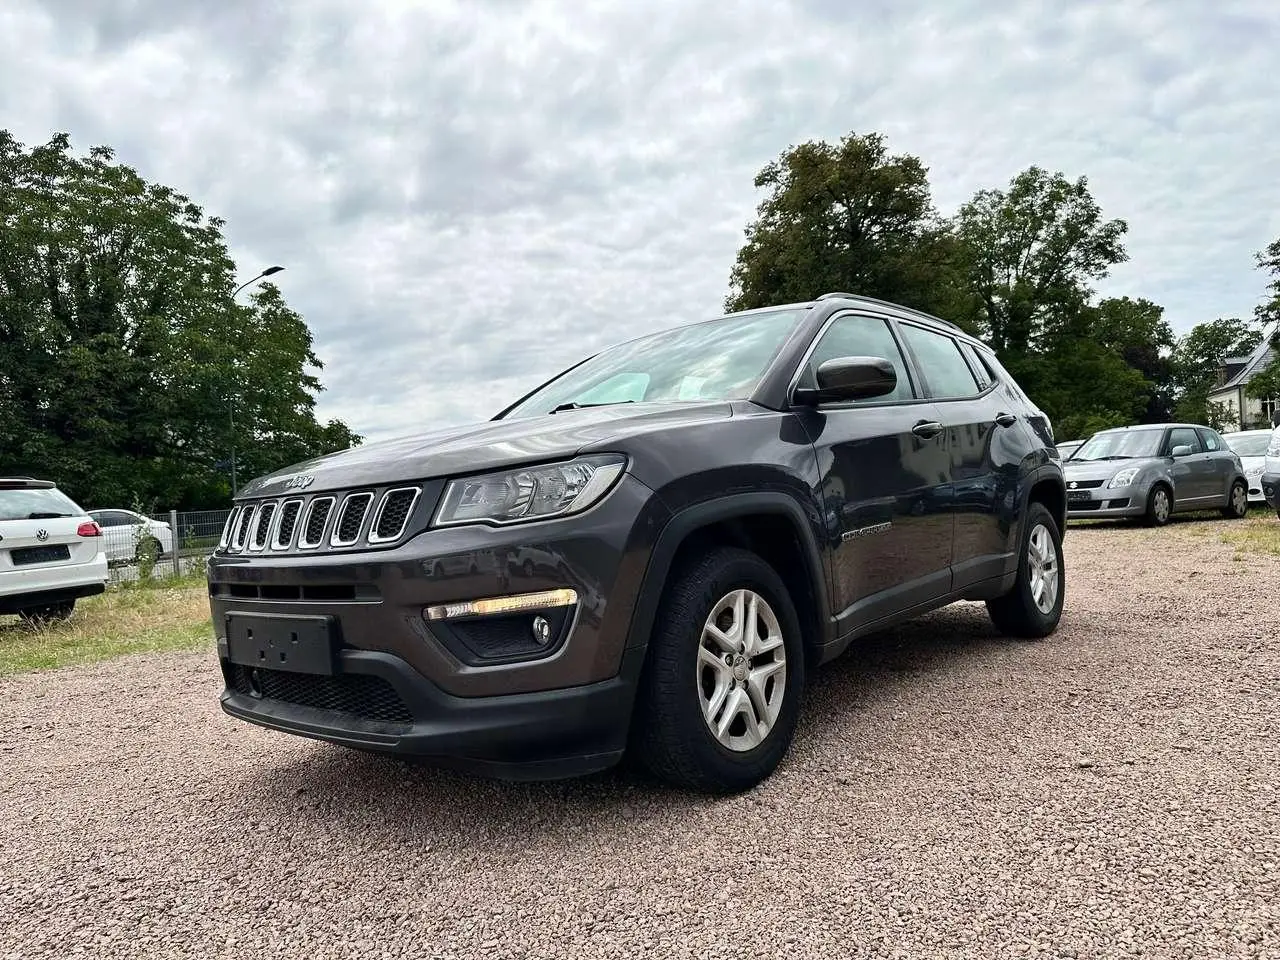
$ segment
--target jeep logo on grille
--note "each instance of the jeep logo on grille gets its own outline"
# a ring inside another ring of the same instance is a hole
[[[38,541],[43,542],[47,541],[49,537],[48,531],[44,529],[40,529],[36,532],[35,536]]]
[[[284,485],[284,490],[301,490],[311,485],[314,481],[314,476],[302,474],[297,474],[288,478]]]

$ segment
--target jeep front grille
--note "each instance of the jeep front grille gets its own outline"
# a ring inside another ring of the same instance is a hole
[[[374,498],[372,493],[349,494],[344,500],[331,537],[331,545],[336,546],[349,546],[358,542],[370,504]]]
[[[219,551],[234,554],[246,552],[263,554],[357,548],[370,545],[389,546],[404,538],[420,505],[422,489],[418,486],[401,486],[375,490],[359,490],[342,493],[321,493],[310,497],[298,496],[249,502],[236,506],[229,517],[218,547]]]

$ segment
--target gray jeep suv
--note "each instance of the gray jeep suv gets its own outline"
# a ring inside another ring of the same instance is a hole
[[[744,790],[768,775],[784,755],[795,730],[806,676],[862,636],[957,600],[984,600],[997,629],[1023,637],[1044,637],[1058,625],[1066,588],[1061,546],[1067,499],[1049,425],[985,346],[939,318],[852,295],[832,293],[815,301],[742,313],[654,334],[604,351],[552,379],[485,423],[353,448],[256,479],[244,488],[207,572],[227,713],[267,727],[369,750],[411,754],[508,778],[565,777],[609,768],[629,749],[654,773],[676,784],[714,791]]]

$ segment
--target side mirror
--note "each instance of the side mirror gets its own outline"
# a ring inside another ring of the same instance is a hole
[[[1192,453],[1192,448],[1190,445],[1180,444],[1182,445],[1177,445],[1172,448],[1171,455],[1175,458],[1185,457]]]
[[[817,388],[797,388],[793,398],[795,402],[808,405],[879,397],[892,393],[897,387],[897,376],[894,366],[889,360],[875,357],[858,356],[833,358],[822,363],[816,371]]]

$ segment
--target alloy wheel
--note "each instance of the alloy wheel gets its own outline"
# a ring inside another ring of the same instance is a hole
[[[1039,611],[1044,614],[1050,613],[1057,603],[1059,588],[1059,566],[1057,549],[1050,531],[1042,524],[1037,524],[1030,534],[1027,549],[1028,571],[1032,599]]]
[[[704,625],[698,649],[697,683],[702,713],[708,728],[722,746],[736,752],[745,752],[762,744],[777,723],[786,689],[786,650],[778,618],[768,602],[753,590],[739,589],[728,593],[714,605]]]

